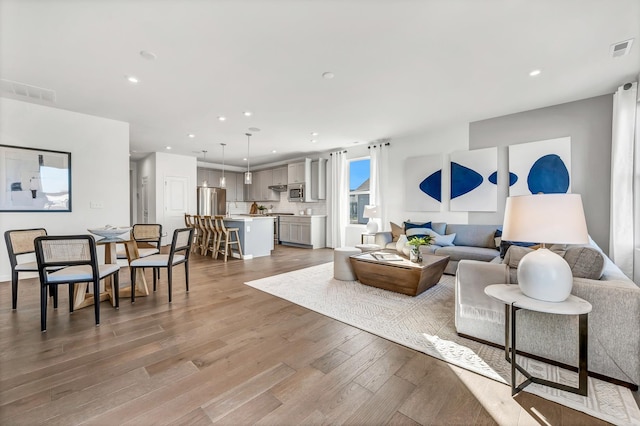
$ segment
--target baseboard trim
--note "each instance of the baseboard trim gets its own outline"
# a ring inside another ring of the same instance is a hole
[[[628,388],[634,392],[639,390],[638,385],[613,378],[594,372],[588,371],[588,375],[594,378]],[[525,352],[518,351],[518,353],[529,358],[572,371],[577,372],[579,367],[562,363]],[[504,351],[504,346],[461,333],[457,333],[458,336],[500,349]]]

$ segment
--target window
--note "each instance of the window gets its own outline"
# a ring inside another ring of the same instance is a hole
[[[350,206],[350,224],[365,224],[369,221],[363,217],[364,206],[369,204],[370,194],[370,190],[369,186],[370,180],[370,157],[350,160],[349,165],[349,184]]]

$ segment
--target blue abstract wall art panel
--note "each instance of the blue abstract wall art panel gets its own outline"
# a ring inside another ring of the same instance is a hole
[[[497,205],[497,147],[484,149],[455,152],[451,154],[451,192],[450,211],[497,211]]]
[[[481,185],[484,179],[479,173],[469,168],[452,161],[451,164],[451,199],[454,199],[472,191]]]
[[[533,165],[530,170],[527,180],[529,190],[532,194],[545,193],[543,194],[556,193],[567,193],[570,181],[569,173],[562,159],[557,154],[549,154],[538,159]]]
[[[509,192],[510,196],[544,193],[571,193],[571,137],[563,137],[554,139],[513,145],[509,146],[509,172],[518,179],[510,185]]]
[[[441,197],[442,189],[442,170],[439,170],[434,173],[430,175],[422,181],[419,185],[420,190],[429,196],[440,202],[442,201]]]
[[[436,154],[417,157],[413,157],[405,159],[404,170],[405,183],[404,187],[405,197],[404,199],[406,211],[433,211],[437,212],[441,211],[442,189],[442,178],[443,158],[443,154]]]

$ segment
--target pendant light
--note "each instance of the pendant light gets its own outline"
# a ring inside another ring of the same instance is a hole
[[[207,151],[206,150],[202,150],[203,154],[203,162],[206,162],[206,155]],[[208,186],[208,182],[205,178],[202,183],[203,188]]]
[[[219,187],[222,188],[226,188],[226,179],[224,175],[225,169],[225,148],[226,144],[224,143],[219,143],[222,147],[222,161],[223,159],[222,166],[223,164],[222,171],[222,175],[220,178],[219,183]]]
[[[247,148],[247,172],[245,172],[244,177],[244,183],[247,184],[252,184],[252,174],[250,171],[250,137],[253,136],[249,133],[245,133],[248,139]]]

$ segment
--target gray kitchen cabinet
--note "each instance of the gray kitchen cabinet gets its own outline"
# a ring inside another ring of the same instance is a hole
[[[326,246],[326,216],[322,215],[313,215],[309,216],[280,216],[279,221],[280,225],[279,234],[280,240],[282,244],[309,248],[322,248]]]
[[[284,167],[280,167],[273,169],[273,175],[272,184],[275,185],[287,185],[288,183],[288,167],[286,166],[282,166]]]

